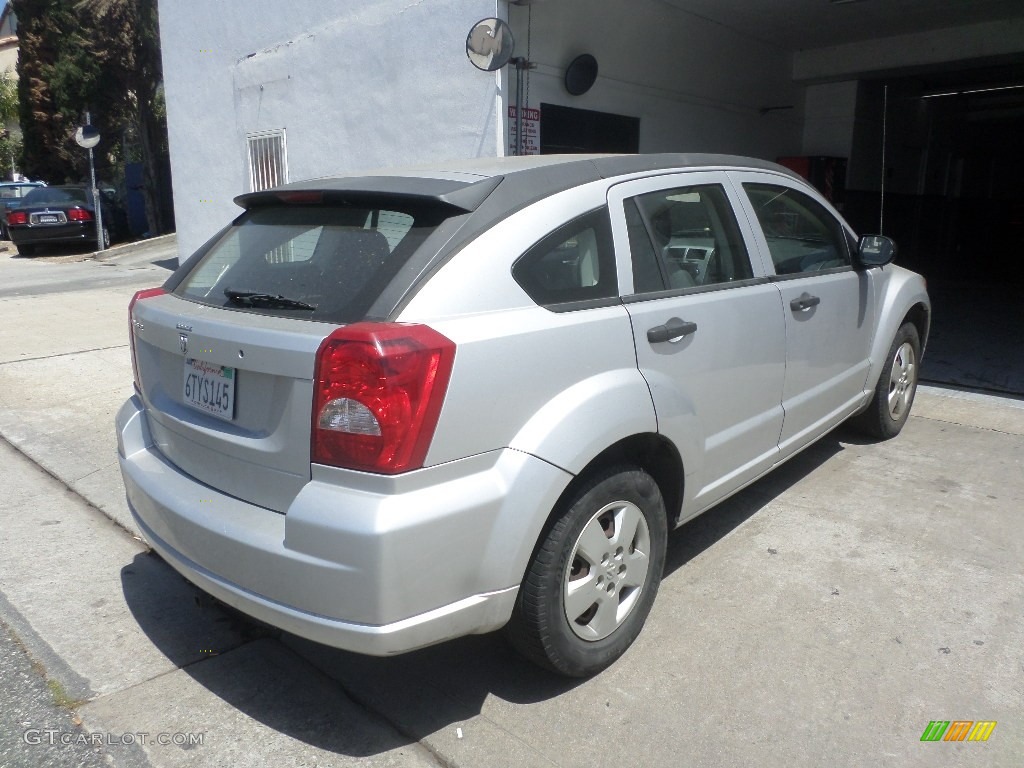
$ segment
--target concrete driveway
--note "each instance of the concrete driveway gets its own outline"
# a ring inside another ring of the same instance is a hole
[[[70,265],[0,256],[0,581],[0,614],[81,723],[115,764],[169,766],[243,765],[478,766],[1017,766],[1024,751],[1024,551],[1024,401],[924,387],[905,430],[896,440],[872,445],[842,428],[718,508],[671,534],[665,579],[647,626],[633,649],[607,672],[585,682],[555,679],[519,659],[498,635],[472,637],[390,660],[358,657],[253,625],[207,600],[146,549],[127,515],[116,465],[113,413],[131,391],[126,305],[134,289],[162,283],[170,250]],[[934,721],[996,721],[986,742],[921,742],[922,733]]]

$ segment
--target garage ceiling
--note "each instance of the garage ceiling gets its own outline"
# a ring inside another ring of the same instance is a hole
[[[834,0],[661,0],[667,4],[715,22],[748,36],[772,43],[791,51],[827,47],[864,40],[1013,18],[1024,19],[1024,4],[1019,0],[857,0],[842,2]]]

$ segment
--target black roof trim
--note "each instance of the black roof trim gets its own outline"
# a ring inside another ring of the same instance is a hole
[[[323,204],[344,204],[351,201],[370,202],[400,199],[412,202],[440,203],[459,212],[473,212],[502,182],[503,176],[482,177],[480,181],[470,182],[456,180],[420,177],[387,176],[350,177],[335,179],[323,179],[299,182],[257,192],[247,193],[234,198],[235,203],[246,209],[282,203],[279,192],[319,192],[323,194]]]
[[[375,175],[312,179],[235,197],[235,202],[244,208],[283,204],[279,192],[323,192],[323,205],[397,205],[400,200],[412,206],[440,206],[449,217],[410,259],[370,309],[369,316],[387,320],[397,316],[423,283],[455,253],[495,223],[540,200],[584,184],[634,174],[661,174],[708,169],[743,169],[764,170],[798,178],[794,173],[778,164],[761,159],[721,154],[578,155],[487,158],[437,163],[429,167],[389,170]]]

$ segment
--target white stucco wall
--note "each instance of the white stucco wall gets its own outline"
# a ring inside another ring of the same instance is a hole
[[[341,4],[293,0],[285,6],[265,0],[177,0],[161,4],[160,16],[179,251],[184,258],[239,212],[231,198],[249,189],[246,133],[283,128],[286,132],[289,181],[389,166],[505,153],[505,83],[515,83],[512,67],[496,75],[476,71],[465,58],[465,36],[474,22],[491,14],[508,18],[516,34],[516,56],[528,56],[538,67],[529,74],[529,106],[538,107],[542,102],[640,117],[640,151],[733,152],[771,159],[801,152],[803,93],[792,81],[791,54],[655,0],[561,0],[511,7],[506,0],[370,0]],[[586,51],[599,60],[599,80],[589,92],[576,98],[563,89],[564,69],[574,57]]]
[[[510,7],[508,16],[516,38],[516,55],[526,56],[538,66],[529,76],[529,107],[539,107],[542,102],[640,117],[640,152],[720,152],[752,155],[768,159],[800,153],[803,90],[792,83],[792,54],[656,0],[554,0],[525,7]],[[596,56],[599,72],[595,85],[582,96],[571,96],[563,85],[566,66],[583,52]],[[765,107],[792,107],[762,114]]]
[[[496,155],[499,145],[500,77],[473,69],[465,55],[465,37],[473,22],[496,13],[497,0],[369,0],[339,4],[310,0],[291,0],[284,4],[267,0],[177,0],[159,5],[179,256],[185,258],[239,212],[231,198],[249,189],[246,133],[285,128],[290,181],[429,160]]]

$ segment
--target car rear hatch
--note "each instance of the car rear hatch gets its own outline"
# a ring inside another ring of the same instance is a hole
[[[251,194],[238,199],[248,210],[185,263],[160,290],[139,296],[131,309],[136,386],[144,402],[153,443],[168,461],[204,485],[262,507],[284,512],[310,477],[310,441],[314,375],[319,344],[338,326],[369,319],[388,320],[387,296],[403,296],[439,244],[448,239],[465,209],[437,196],[351,191],[294,190]],[[454,189],[478,186],[461,182]],[[440,187],[452,191],[452,182]]]
[[[309,439],[313,362],[323,333],[321,325],[271,317],[245,316],[241,313],[202,307],[172,295],[139,302],[134,309],[135,353],[141,394],[147,407],[148,424],[155,444],[166,459],[194,478],[222,492],[276,511],[283,511],[309,478]]]

